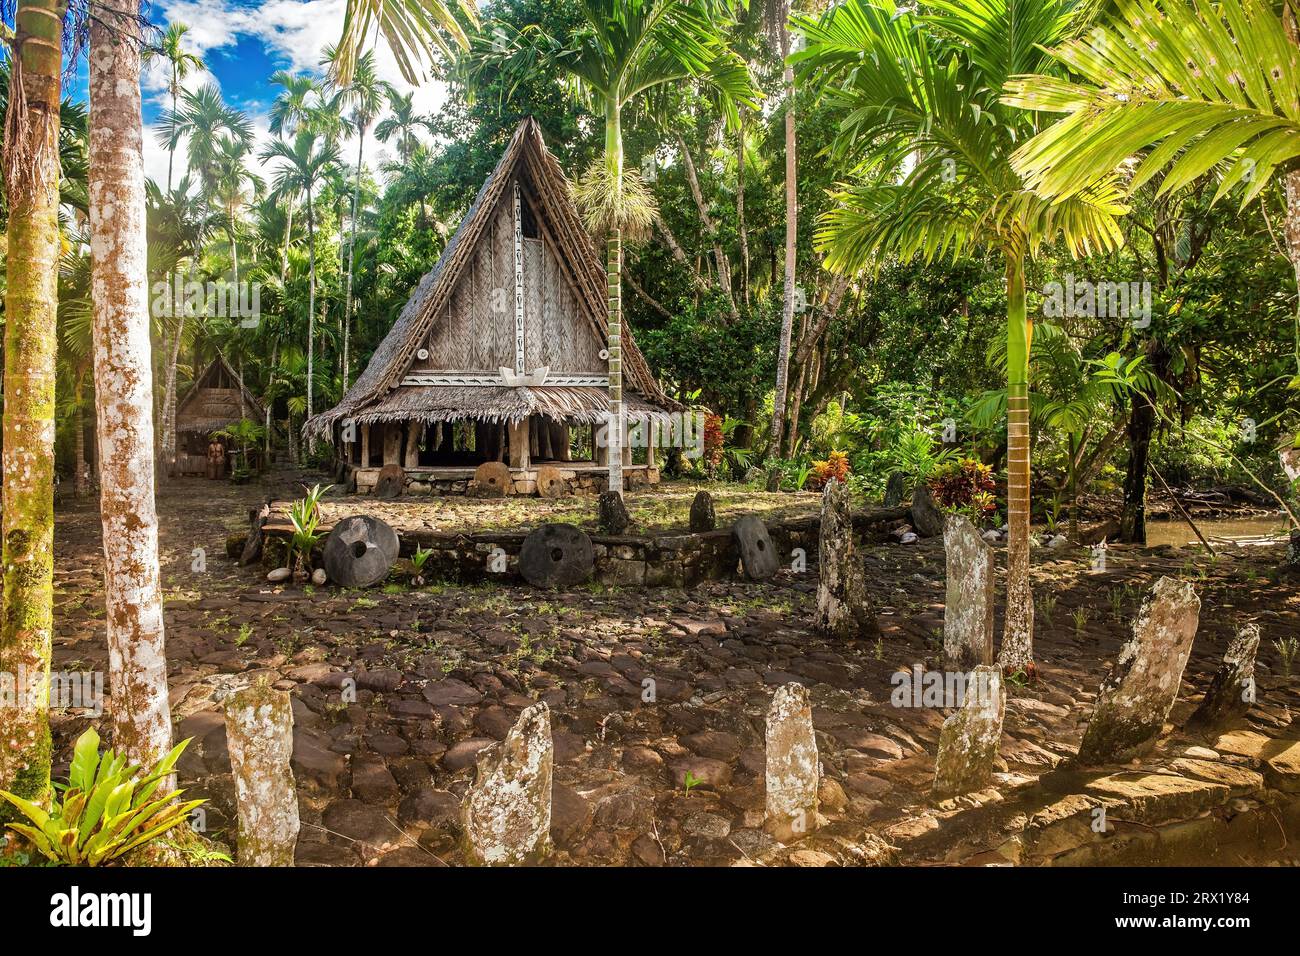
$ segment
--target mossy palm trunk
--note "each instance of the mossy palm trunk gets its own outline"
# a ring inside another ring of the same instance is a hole
[[[115,749],[136,763],[153,764],[171,749],[172,732],[169,707],[154,490],[151,350],[140,78],[141,25],[136,17],[125,11],[100,6],[90,28],[89,78],[90,116],[89,180],[94,354],[98,430],[101,450],[101,509],[105,563],[106,622]]]
[[[7,231],[7,268],[3,442],[3,611],[0,627],[0,669],[21,693],[0,701],[0,788],[43,802],[49,788],[50,764],[48,689],[52,637],[54,440],[57,273],[60,245],[57,214],[59,173],[58,141],[60,117],[63,4],[57,0],[24,0],[17,5],[15,24],[21,45],[12,66],[9,111],[6,121],[6,180],[10,209]],[[0,821],[9,820],[12,807],[0,808]]]
[[[1007,446],[1008,464],[1007,516],[1008,524],[1006,618],[998,662],[1006,672],[1033,671],[1033,599],[1029,573],[1030,529],[1030,493],[1029,358],[1033,326],[1026,313],[1024,257],[1010,252],[1007,257],[1006,274],[1008,304],[1007,331],[1008,337]]]
[[[623,495],[623,427],[624,417],[622,395],[621,341],[622,311],[621,301],[622,247],[622,230],[616,225],[609,230],[607,245],[607,282],[608,380],[610,407],[610,420],[606,429],[608,460],[608,490]],[[611,98],[606,114],[606,151],[605,155],[610,183],[621,192],[623,181],[623,152],[621,132],[621,117],[616,95]]]

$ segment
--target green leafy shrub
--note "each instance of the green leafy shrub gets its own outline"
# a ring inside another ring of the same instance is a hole
[[[79,866],[99,866],[118,860],[127,853],[185,823],[191,812],[206,800],[175,802],[184,791],[176,790],[157,795],[163,780],[169,776],[189,740],[183,741],[146,773],[113,751],[99,755],[100,739],[94,728],[87,729],[77,741],[66,787],[56,785],[57,795],[50,810],[2,790],[0,796],[18,809],[31,823],[9,823],[9,828],[26,837],[41,854],[55,863]]]

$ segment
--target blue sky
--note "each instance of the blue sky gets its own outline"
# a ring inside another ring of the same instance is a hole
[[[269,110],[278,89],[268,79],[278,69],[322,75],[319,61],[326,46],[336,43],[341,33],[345,0],[153,0],[145,9],[152,22],[162,27],[177,20],[191,27],[186,46],[205,59],[209,72],[193,75],[184,84],[191,89],[215,81],[227,102],[246,111],[255,123],[257,146],[269,138]],[[159,67],[148,69],[142,79],[145,124],[152,126],[169,103],[166,72]],[[147,173],[161,182],[166,180],[167,153],[152,133],[146,137],[145,160]],[[445,97],[445,87],[430,81],[415,90],[416,107],[427,113],[435,110]],[[391,55],[381,46],[375,48],[380,74],[404,92],[411,88],[402,81]],[[390,148],[371,139],[366,144],[367,164],[373,168],[390,153]],[[356,142],[344,143],[344,156],[356,156]],[[84,97],[84,78],[77,91]],[[178,154],[178,168],[184,167]]]

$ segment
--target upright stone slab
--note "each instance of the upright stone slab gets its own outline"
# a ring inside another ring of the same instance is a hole
[[[994,602],[994,553],[965,515],[948,517],[944,532],[946,560],[946,594],[944,624],[944,650],[945,668],[965,670],[981,664],[993,664]]]
[[[376,498],[385,499],[393,499],[401,496],[405,489],[406,471],[400,464],[390,463],[383,466],[380,471],[373,489],[372,493]]]
[[[894,508],[901,504],[905,495],[906,488],[903,473],[895,471],[891,473],[888,479],[883,504],[884,508]]]
[[[467,851],[474,862],[487,865],[515,865],[537,861],[550,849],[553,749],[549,707],[542,701],[525,709],[504,740],[485,749],[478,756],[476,779],[462,804],[462,815]]]
[[[911,523],[918,534],[922,537],[935,537],[943,534],[945,525],[944,515],[936,504],[928,487],[924,482],[919,482],[914,491],[910,510],[911,516]]]
[[[714,501],[709,492],[701,490],[694,498],[690,511],[690,530],[697,533],[711,531],[716,529],[716,514]]]
[[[981,789],[990,784],[999,750],[1005,706],[1005,693],[1001,671],[996,665],[980,665],[971,673],[960,709],[946,720],[941,728],[932,794],[935,799],[943,799]]]
[[[620,535],[627,531],[632,522],[621,494],[613,491],[607,491],[600,494],[598,501],[598,521],[601,529],[610,534]]]
[[[1175,700],[1198,625],[1200,601],[1191,585],[1163,576],[1143,603],[1131,640],[1123,647],[1115,668],[1103,682],[1078,755],[1078,764],[1089,765],[1128,760],[1150,748],[1159,734]]]
[[[293,717],[289,694],[260,684],[237,691],[226,700],[225,716],[228,747],[234,780],[238,819],[238,863],[245,866],[289,867],[293,865],[295,848],[300,826],[297,796],[290,764],[293,750]]]
[[[848,487],[836,479],[830,479],[824,490],[820,525],[817,603],[814,623],[817,629],[842,639],[876,636],[878,626],[866,592],[864,572],[854,541]]]
[[[807,689],[799,683],[787,683],[776,690],[766,718],[766,773],[765,830],[780,842],[787,843],[800,838],[816,827],[820,778],[819,760],[812,719],[812,712]]]
[[[1260,633],[1258,624],[1246,624],[1233,638],[1202,702],[1189,720],[1188,727],[1216,728],[1245,715],[1255,701],[1255,687],[1254,676]]]
[[[767,580],[775,576],[779,568],[779,559],[764,522],[756,516],[749,515],[741,518],[733,527],[733,535],[739,548],[744,573],[750,580],[759,581]]]

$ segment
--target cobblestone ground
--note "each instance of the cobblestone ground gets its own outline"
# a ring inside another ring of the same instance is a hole
[[[1300,733],[1290,720],[1300,698],[1275,643],[1300,634],[1300,582],[1276,573],[1281,549],[1247,548],[1212,560],[1193,549],[1111,550],[1106,573],[1089,573],[1088,552],[1035,551],[1038,682],[1010,682],[998,784],[986,792],[936,805],[927,801],[943,710],[893,707],[891,676],[916,664],[940,666],[945,568],[941,539],[866,547],[867,581],[883,627],[879,642],[836,642],[810,630],[817,573],[782,572],[772,584],[712,583],[685,590],[589,588],[550,594],[520,586],[390,585],[362,592],[274,586],[223,557],[227,535],[246,530],[246,509],[260,498],[298,494],[292,476],[282,474],[257,487],[185,479],[161,489],[159,501],[172,703],[178,736],[195,738],[180,764],[182,783],[213,801],[206,818],[210,836],[231,838],[233,793],[219,698],[230,687],[262,675],[292,692],[296,726],[294,765],[304,824],[296,858],[301,865],[440,865],[461,863],[456,814],[481,747],[503,737],[525,705],[541,698],[552,708],[555,749],[552,863],[641,865],[1027,861],[1092,862],[1088,821],[1097,805],[1115,807],[1112,847],[1152,832],[1169,845],[1168,825],[1279,817],[1270,834],[1242,824],[1223,861],[1293,861],[1282,834],[1300,787]],[[1142,595],[1161,574],[1190,578],[1202,598],[1201,624],[1168,735],[1143,763],[1084,776],[1060,768],[1077,748],[1100,681],[1128,633]],[[821,829],[794,847],[779,847],[763,834],[764,716],[776,687],[791,680],[809,687],[823,771]],[[56,668],[105,669],[99,518],[91,502],[64,502],[57,524]],[[1195,739],[1178,731],[1204,691],[1235,629],[1248,619],[1261,625],[1259,704],[1231,733]],[[537,504],[433,501],[419,520],[506,527],[528,522]],[[695,489],[668,487],[662,502],[639,497],[631,510],[644,527],[678,524]],[[63,715],[55,721],[62,761],[88,718]],[[759,495],[756,508],[808,509],[814,496],[776,500]],[[720,524],[745,510],[745,499],[722,498]],[[581,523],[594,500],[563,505]],[[357,682],[356,702],[345,703],[341,689],[349,676]],[[642,701],[646,677],[655,680],[656,701]]]

